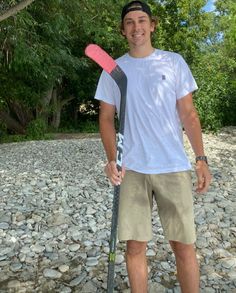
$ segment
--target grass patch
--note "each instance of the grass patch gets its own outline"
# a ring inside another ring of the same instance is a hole
[[[0,143],[7,143],[20,142],[36,140],[50,140],[54,138],[53,134],[51,133],[47,133],[43,135],[44,136],[40,138],[40,137],[35,138],[35,137],[33,138],[27,135],[5,135],[1,137],[0,138]]]

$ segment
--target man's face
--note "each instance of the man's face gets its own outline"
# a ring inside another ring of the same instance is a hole
[[[131,47],[143,46],[146,44],[150,44],[151,36],[151,32],[153,32],[155,27],[154,23],[150,20],[150,18],[145,12],[141,11],[131,11],[125,15],[123,22],[123,26],[122,33],[127,39],[128,42]]]

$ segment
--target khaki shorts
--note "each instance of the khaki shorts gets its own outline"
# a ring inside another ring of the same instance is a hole
[[[178,241],[187,244],[193,244],[196,240],[195,227],[194,223],[193,204],[191,173],[190,171],[162,174],[143,174],[132,171],[127,171],[121,185],[119,214],[118,227],[118,237],[120,241],[134,240],[139,241],[148,241],[152,239],[152,214],[153,198],[155,198],[157,205],[159,215],[163,229],[165,238],[168,240]]]

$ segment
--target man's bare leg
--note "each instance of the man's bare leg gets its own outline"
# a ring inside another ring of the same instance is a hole
[[[197,260],[196,255],[195,249],[193,244],[189,245],[174,241],[170,241],[170,244],[172,248],[175,255],[176,260],[177,272],[178,279],[180,284],[181,290],[182,293],[199,293],[199,268]]]
[[[141,242],[132,240],[128,240],[130,241],[127,241],[126,260],[127,269],[132,293],[147,293],[148,291],[148,273],[146,257],[146,250],[147,242]]]

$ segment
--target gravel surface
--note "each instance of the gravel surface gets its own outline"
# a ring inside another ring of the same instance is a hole
[[[74,138],[69,140],[37,141],[6,144],[0,144],[0,292],[43,292],[57,292],[61,293],[78,292],[105,292],[107,273],[107,254],[108,256],[113,189],[105,177],[103,171],[105,157],[102,145],[99,138],[88,138],[78,139]],[[218,135],[204,134],[205,147],[213,177],[213,181],[208,194],[199,196],[194,193],[196,224],[198,235],[196,246],[201,270],[201,293],[220,292],[236,292],[236,198],[236,127],[229,127],[222,130]],[[168,243],[164,240],[156,206],[153,208],[153,223],[154,239],[149,242],[147,251],[149,270],[149,292],[181,292],[177,281],[174,258]],[[130,292],[124,258],[124,243],[118,243],[116,262],[116,292]],[[194,157],[185,137],[186,150],[193,163]]]

